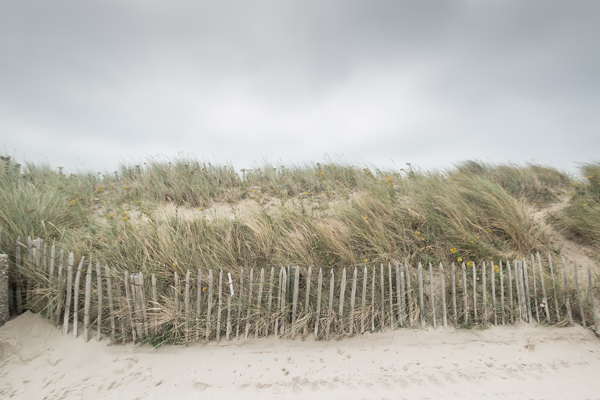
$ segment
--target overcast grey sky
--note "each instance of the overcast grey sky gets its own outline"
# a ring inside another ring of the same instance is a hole
[[[323,160],[325,154],[351,162],[367,162],[384,168],[411,162],[424,168],[447,167],[456,161],[475,158],[493,162],[535,161],[570,170],[575,163],[600,159],[600,1],[374,1],[281,1],[194,1],[118,0],[82,1],[0,0],[0,151],[26,161],[48,161],[51,165],[109,171],[121,161],[133,161],[157,154],[170,156],[182,151],[210,161],[231,162],[239,169],[260,160],[295,162]]]

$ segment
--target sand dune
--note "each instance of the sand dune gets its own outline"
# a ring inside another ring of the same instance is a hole
[[[277,399],[286,398],[309,399],[360,399],[479,398],[575,399],[600,398],[600,342],[593,333],[580,327],[566,328],[545,328],[526,325],[475,330],[399,330],[328,342],[308,340],[253,339],[191,346],[167,346],[157,349],[147,346],[120,345],[108,346],[108,340],[84,342],[83,338],[63,337],[60,331],[34,314],[27,313],[0,327],[0,397],[19,399],[179,399],[204,398]]]

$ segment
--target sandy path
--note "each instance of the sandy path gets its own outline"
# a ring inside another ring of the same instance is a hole
[[[106,346],[107,341],[85,343],[82,338],[63,337],[60,331],[29,312],[0,327],[0,398],[31,399],[98,399],[102,398],[135,399],[170,399],[211,398],[268,399],[272,398],[323,399],[482,398],[575,399],[600,398],[600,340],[584,328],[537,328],[530,326],[492,328],[484,331],[448,331],[400,330],[329,342],[263,339],[186,347],[167,346],[157,350],[150,347]],[[532,338],[533,349],[525,348]]]

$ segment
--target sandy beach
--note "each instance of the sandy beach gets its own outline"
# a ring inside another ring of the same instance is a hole
[[[59,330],[36,315],[28,312],[0,327],[0,397],[18,399],[148,399],[229,398],[263,399],[280,398],[315,399],[396,399],[467,398],[587,399],[600,397],[600,341],[592,332],[581,327],[563,328],[536,327],[527,325],[500,327],[483,330],[403,330],[370,334],[338,341],[316,342],[312,340],[249,339],[189,346],[167,346],[157,349],[148,346],[110,345],[108,340],[85,342],[82,337],[63,336]]]

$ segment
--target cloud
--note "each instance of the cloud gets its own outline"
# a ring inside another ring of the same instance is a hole
[[[363,161],[387,167],[409,161],[426,166],[445,166],[456,160],[481,157],[495,162],[536,160],[568,168],[575,162],[597,158],[600,98],[599,4],[594,2],[382,1],[293,1],[223,2],[155,1],[49,2],[45,1],[0,2],[0,139],[8,152],[34,159],[47,159],[51,164],[112,169],[120,159],[183,151],[245,166],[264,157],[293,161],[320,160],[324,154],[342,154],[350,161]]]

